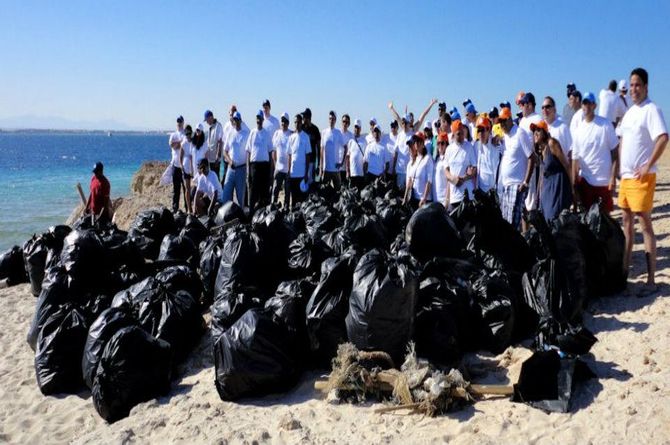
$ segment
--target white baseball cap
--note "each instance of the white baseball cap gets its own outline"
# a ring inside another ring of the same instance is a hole
[[[290,121],[289,114],[286,112],[284,112],[283,114],[282,112],[281,119],[286,119],[284,120]]]
[[[359,119],[355,119],[354,124],[355,128],[356,126],[360,128],[361,126],[361,120]]]
[[[429,119],[428,122],[427,120],[424,126],[424,130],[425,129],[427,128],[432,129],[432,123]]]
[[[378,123],[376,118],[374,117],[372,117],[369,122],[374,124],[376,126]]]
[[[621,92],[621,90],[626,90],[628,89],[627,85],[627,81],[625,79],[621,79],[618,84],[618,88]]]

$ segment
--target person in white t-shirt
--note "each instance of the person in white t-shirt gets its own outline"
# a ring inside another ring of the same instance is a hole
[[[354,133],[352,139],[349,141],[347,149],[346,166],[349,185],[360,190],[364,187],[364,167],[365,149],[366,143],[365,139],[361,134],[361,122],[359,118],[354,121]]]
[[[445,132],[440,132],[437,137],[436,146],[437,144],[437,157],[435,161],[433,184],[433,201],[438,202],[448,208],[447,196],[449,185],[446,174],[447,164],[446,152],[449,141],[449,135]]]
[[[656,180],[657,162],[663,153],[668,142],[668,132],[662,110],[648,98],[648,72],[642,68],[637,68],[632,71],[630,78],[630,96],[633,103],[624,116],[619,128],[620,142],[620,169],[621,181],[617,203],[623,212],[623,227],[626,240],[624,267],[627,276],[633,246],[634,234],[634,216],[638,216],[641,225],[647,262],[647,282],[645,291],[655,291],[656,253],[656,241],[651,217]]]
[[[618,84],[618,92],[616,109],[615,116],[615,121],[617,122],[617,126],[620,124],[623,117],[632,104],[631,98],[627,96],[627,92],[628,88],[626,79],[621,79]]]
[[[412,133],[420,131],[422,127],[423,122],[430,112],[433,106],[438,103],[437,99],[432,99],[431,101],[421,114],[418,120],[414,122],[414,117],[412,113],[406,113],[402,120],[406,120],[409,127],[404,129],[405,132],[408,133],[410,129]],[[391,101],[388,106],[395,120],[401,122],[401,117],[395,109]]]
[[[370,131],[369,132],[365,137],[366,143],[366,145],[374,141],[374,136],[373,132],[374,128],[378,126],[378,122],[376,118],[374,117],[370,119],[369,124]]]
[[[414,133],[410,123],[410,118],[407,114],[400,120],[402,127],[396,138],[396,144],[394,150],[395,154],[393,159],[391,161],[391,176],[396,175],[396,185],[400,190],[404,190],[406,183],[406,171],[410,156],[410,148],[407,142],[410,140]],[[393,106],[391,102],[390,109]]]
[[[568,102],[564,106],[562,113],[562,120],[569,126],[573,115],[581,106],[581,95],[578,100],[573,97],[573,92],[578,91],[574,83],[569,83],[567,86],[567,94]]]
[[[340,175],[340,182],[344,184],[347,180],[346,167],[346,160],[348,145],[349,141],[353,138],[353,133],[349,129],[351,122],[351,117],[347,114],[343,114],[341,122],[342,145],[338,151],[338,167]]]
[[[181,144],[181,153],[180,160],[184,178],[183,180],[185,200],[188,213],[193,213],[193,210],[190,197],[191,183],[195,171],[193,168],[193,150],[194,152],[193,140],[194,134],[191,126],[187,125],[184,130],[184,138]]]
[[[272,153],[274,150],[272,143],[272,135],[263,127],[264,117],[263,111],[259,110],[256,116],[256,128],[251,131],[247,140],[245,149],[247,153],[247,165],[249,169],[249,207],[253,210],[268,205],[270,201],[271,172],[274,166],[274,157]]]
[[[502,216],[519,231],[521,227],[522,216],[525,206],[525,200],[529,187],[529,182],[534,169],[535,159],[534,148],[529,134],[514,124],[511,109],[504,106],[499,113],[499,123],[503,130],[504,150],[500,165],[498,190]]]
[[[280,125],[279,121],[276,117],[271,114],[271,105],[269,99],[265,99],[262,104],[263,114],[263,127],[268,133],[272,137],[277,130],[279,129]]]
[[[194,177],[197,175],[199,162],[203,159],[207,159],[207,147],[205,143],[206,138],[202,128],[199,126],[197,126],[194,134],[192,140],[191,154]]]
[[[578,127],[573,139],[572,162],[572,181],[575,191],[575,201],[582,204],[587,209],[601,198],[604,211],[611,212],[613,209],[612,194],[617,166],[617,153],[618,141],[612,123],[605,118],[595,114],[596,104],[594,94],[589,92],[582,98],[582,111],[584,115],[584,120]]]
[[[288,173],[289,181],[289,196],[286,198],[288,203],[287,207],[295,206],[304,200],[305,194],[301,188],[301,184],[308,185],[309,156],[312,152],[310,136],[303,130],[303,114],[295,114],[294,121],[295,130],[290,136],[288,141],[289,153],[288,161],[289,169]]]
[[[336,128],[337,116],[335,112],[331,110],[329,113],[329,126],[325,128],[321,131],[321,135],[320,160],[319,164],[321,181],[325,184],[331,183],[337,192],[339,191],[341,184],[339,171],[340,163],[339,157],[343,144],[343,139],[341,131]]]
[[[464,125],[468,126],[468,131],[469,135],[467,135],[466,140],[471,141],[475,136],[476,125],[477,117],[477,111],[475,106],[471,100],[467,99],[463,104],[465,112],[465,120]]]
[[[608,88],[600,91],[599,96],[599,105],[597,114],[610,122],[616,127],[617,123],[616,121],[617,107],[619,100],[616,92],[617,88],[617,83],[615,80],[611,80],[608,85]]]
[[[205,138],[207,147],[207,157],[210,164],[210,170],[213,171],[220,179],[220,168],[223,143],[223,128],[220,122],[215,119],[212,111],[208,110],[204,114],[204,121],[201,125],[205,134]]]
[[[417,132],[411,139],[411,143],[410,147],[415,153],[407,167],[407,181],[405,193],[404,202],[409,204],[414,209],[422,207],[423,205],[432,201],[432,183],[434,175],[434,163],[432,158],[425,149],[425,135],[421,132]]]
[[[234,190],[237,203],[240,207],[245,207],[245,199],[247,168],[247,161],[246,146],[249,135],[249,131],[243,128],[241,115],[237,110],[233,115],[233,128],[229,133],[223,148],[223,156],[227,165],[225,178],[223,185],[223,203],[233,200],[233,192]]]
[[[217,205],[222,204],[222,188],[217,176],[209,168],[209,163],[206,158],[200,160],[198,167],[198,175],[194,178],[195,183],[194,202],[195,212],[197,216],[206,215],[213,215]]]
[[[364,153],[364,168],[366,184],[369,184],[381,176],[384,177],[388,163],[388,156],[386,147],[381,142],[381,128],[377,125],[372,131],[373,137],[373,141],[367,144]]]
[[[476,123],[476,127],[478,138],[474,146],[477,159],[477,188],[485,192],[492,190],[497,191],[497,181],[499,173],[499,167],[502,156],[502,145],[496,146],[491,139],[491,133],[492,123],[488,117],[480,116]]]
[[[449,211],[456,207],[465,197],[466,193],[472,200],[477,176],[476,168],[477,164],[476,154],[473,147],[470,142],[465,139],[464,126],[460,120],[456,120],[451,123],[452,142],[449,145],[446,150],[447,167],[446,174],[449,185],[445,202],[445,206]]]
[[[398,122],[394,120],[390,123],[390,132],[382,137],[382,145],[386,148],[387,152],[387,157],[388,161],[386,173],[388,178],[388,176],[392,175],[393,164],[396,157],[396,147],[398,135]]]
[[[172,211],[176,212],[179,208],[180,195],[183,188],[183,181],[182,158],[183,158],[182,143],[184,139],[184,118],[180,116],[176,119],[177,130],[169,135],[169,145],[171,149],[171,159],[170,164],[172,168],[173,194],[172,192]]]
[[[280,191],[284,191],[284,206],[288,209],[288,166],[289,148],[288,144],[289,138],[293,132],[289,128],[289,117],[288,113],[283,113],[280,120],[280,127],[275,133],[273,137],[273,145],[274,149],[273,153],[275,164],[272,202],[277,204]]]
[[[556,109],[556,104],[554,100],[551,96],[546,96],[543,101],[541,108],[544,121],[548,124],[550,136],[558,141],[566,159],[570,159],[569,156],[572,144],[572,139],[569,128],[557,114]]]
[[[532,132],[530,129],[531,124],[537,124],[543,119],[535,110],[536,106],[536,102],[533,94],[529,92],[524,94],[520,99],[519,103],[522,111],[522,116],[519,122],[519,127],[528,133],[532,144]],[[526,210],[529,211],[538,209],[539,204],[537,187],[539,180],[541,166],[540,162],[536,162],[530,180],[527,196],[525,202]]]

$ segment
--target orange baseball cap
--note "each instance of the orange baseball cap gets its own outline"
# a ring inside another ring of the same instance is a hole
[[[499,113],[499,119],[510,119],[512,118],[512,114],[510,108],[505,107],[501,109]]]
[[[548,127],[548,123],[547,125],[546,121],[542,120],[537,123],[531,123],[530,128],[533,133],[536,129],[541,129],[548,133],[549,132]]]
[[[489,118],[485,116],[481,116],[477,119],[476,123],[476,127],[484,127],[488,129],[492,128],[491,127],[491,122]]]
[[[438,134],[437,141],[440,142],[447,142],[449,141],[449,137],[447,133],[445,132],[441,132]]]
[[[515,102],[519,106],[522,99],[525,95],[525,93],[524,91],[520,91],[517,95],[515,101]]]
[[[456,119],[458,120],[454,120],[451,124],[451,132],[454,133],[460,130],[463,126],[461,120]]]
[[[422,140],[420,141],[425,141],[426,138],[424,133],[420,131],[414,134],[415,139],[416,138]]]

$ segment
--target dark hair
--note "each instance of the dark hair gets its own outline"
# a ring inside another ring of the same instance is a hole
[[[543,99],[546,100],[547,100],[551,102],[552,107],[555,107],[556,105],[555,101],[552,96],[547,96]]]
[[[200,149],[204,144],[205,140],[205,136],[203,131],[199,128],[196,129],[201,131],[200,132],[196,131],[193,136],[192,141],[193,145],[197,148],[195,149]]]
[[[616,92],[617,86],[617,81],[615,80],[611,80],[608,85],[609,90],[613,91],[611,92]]]
[[[345,118],[350,121],[351,121],[351,119],[349,115],[347,114],[343,114],[342,117],[342,119],[346,119]]]
[[[577,97],[580,102],[582,99],[582,95],[580,91],[576,90],[574,91],[572,91],[569,96],[573,96]]]
[[[421,155],[427,155],[427,149],[425,145],[425,143],[421,144],[420,143],[417,147],[417,152]]]
[[[391,129],[392,128],[396,128],[398,127],[398,123],[397,120],[393,120],[390,124]]]
[[[642,81],[644,85],[648,85],[648,74],[646,70],[643,68],[640,67],[633,69],[631,73],[631,78],[633,75],[637,75]]]
[[[209,166],[209,163],[207,159],[205,157],[198,162],[198,168],[204,168]]]
[[[336,116],[336,115],[335,111],[331,110],[330,112],[329,110],[329,116],[337,117]]]
[[[441,117],[441,119],[445,120],[447,123],[447,125],[451,125],[452,121],[452,119],[449,113],[444,113]]]
[[[184,129],[184,134],[188,136],[189,132],[190,133],[192,138],[193,132],[191,125],[186,125],[186,127]]]

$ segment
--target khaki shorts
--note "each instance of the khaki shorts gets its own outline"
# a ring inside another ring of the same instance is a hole
[[[629,209],[633,212],[639,213],[646,212],[651,212],[653,205],[653,200],[656,183],[656,173],[650,173],[641,178],[630,178],[621,180],[618,201],[618,206],[623,209]]]

